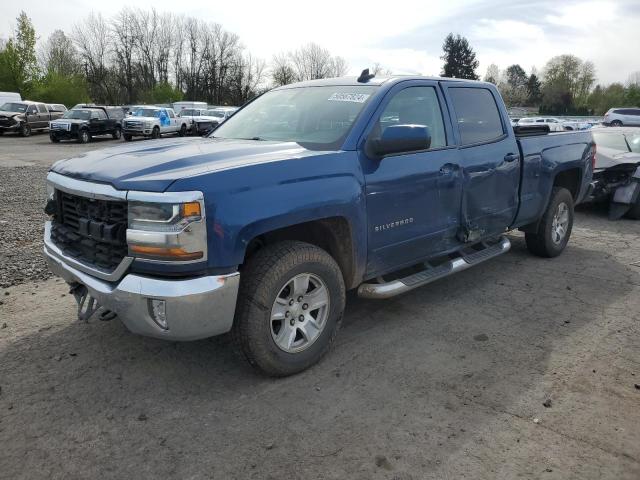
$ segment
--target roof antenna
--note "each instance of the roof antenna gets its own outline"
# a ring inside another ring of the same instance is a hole
[[[369,73],[369,69],[368,68],[363,70],[357,80],[357,82],[361,83],[365,83],[369,81],[371,79],[375,77],[375,74],[371,74]]]

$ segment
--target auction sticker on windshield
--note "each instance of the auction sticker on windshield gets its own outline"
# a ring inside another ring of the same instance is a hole
[[[327,99],[330,101],[353,102],[358,103],[364,103],[370,95],[369,94],[351,93],[334,93]]]

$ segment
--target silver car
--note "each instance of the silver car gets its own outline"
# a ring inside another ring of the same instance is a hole
[[[640,126],[640,108],[634,107],[630,108],[613,108],[609,109],[604,116],[604,124],[607,125],[620,127],[621,126]]]

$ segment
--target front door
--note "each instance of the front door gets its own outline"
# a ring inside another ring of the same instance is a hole
[[[378,138],[386,128],[392,125],[410,124],[428,126],[431,136],[430,149],[387,156],[380,160],[369,158],[363,149],[360,153],[365,176],[368,225],[368,250],[367,275],[374,276],[417,263],[425,258],[457,248],[456,232],[459,228],[461,181],[458,152],[452,141],[452,133],[445,103],[437,82],[416,80],[399,83],[388,93],[378,109],[365,133],[367,137]]]
[[[499,109],[495,94],[488,88],[473,86],[458,86],[453,85],[446,88],[457,123],[457,134],[460,147],[460,160],[463,176],[463,191],[460,239],[470,243],[502,233],[513,223],[519,204],[520,159],[518,146],[512,128],[506,124],[507,112]]]

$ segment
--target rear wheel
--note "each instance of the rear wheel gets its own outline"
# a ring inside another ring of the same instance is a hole
[[[555,187],[552,191],[551,198],[535,233],[525,233],[526,244],[530,252],[541,257],[554,257],[560,255],[565,248],[569,240],[571,234],[574,218],[574,209],[573,198],[570,192],[566,188]]]
[[[120,139],[122,135],[121,128],[117,126],[112,134],[113,139]]]
[[[611,122],[611,126],[615,127],[619,127],[623,126],[623,123],[619,120],[615,120]]]
[[[78,133],[78,143],[80,143],[85,144],[89,142],[91,137],[90,136],[88,130],[84,129]]]
[[[27,137],[31,135],[31,128],[28,123],[24,123],[20,125],[20,129],[19,131],[21,136],[23,137]]]
[[[157,126],[152,129],[151,138],[154,139],[158,139],[160,136],[160,131],[158,127]]]
[[[238,345],[251,365],[264,373],[274,376],[285,376],[297,373],[315,364],[328,350],[335,338],[341,322],[345,303],[345,287],[339,266],[327,252],[313,245],[294,241],[287,241],[265,247],[249,259],[241,275],[241,283],[233,332]]]

